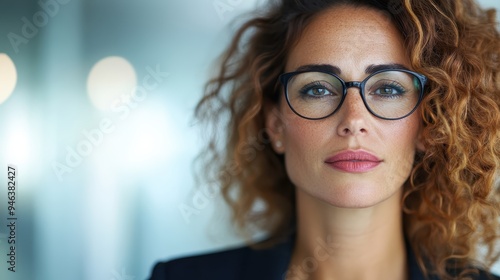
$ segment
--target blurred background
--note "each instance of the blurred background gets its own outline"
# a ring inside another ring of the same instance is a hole
[[[263,4],[264,0],[202,0],[180,1],[144,0],[140,1],[120,0],[2,0],[0,4],[0,167],[0,209],[0,279],[59,279],[120,280],[147,279],[154,262],[193,253],[232,246],[241,242],[231,228],[228,214],[217,190],[211,186],[195,186],[192,161],[204,143],[193,116],[193,110],[203,91],[203,85],[216,68],[214,62],[247,12]],[[7,165],[16,166],[16,195],[14,216],[7,216]],[[8,217],[16,217],[16,273],[8,271],[9,236]],[[482,6],[500,8],[499,0],[481,0]]]

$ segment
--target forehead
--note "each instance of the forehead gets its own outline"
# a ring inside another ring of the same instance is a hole
[[[296,45],[291,50],[286,65],[286,71],[292,71],[305,64],[330,64],[338,66],[344,72],[364,71],[364,68],[370,65],[393,63],[405,65],[409,67],[409,63],[401,34],[392,22],[390,16],[381,11],[366,7],[337,6],[326,10],[315,16],[303,32]]]

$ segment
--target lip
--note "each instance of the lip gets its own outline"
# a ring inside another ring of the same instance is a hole
[[[346,172],[351,173],[360,173],[367,172],[375,168],[383,162],[383,161],[376,156],[368,152],[360,150],[355,151],[349,150],[345,150],[347,151],[342,151],[329,158],[325,160],[325,163],[335,169]]]

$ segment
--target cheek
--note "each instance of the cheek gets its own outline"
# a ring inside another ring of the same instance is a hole
[[[283,134],[285,143],[289,145],[290,149],[293,146],[292,152],[296,152],[294,149],[314,151],[315,150],[314,146],[319,147],[320,144],[331,140],[332,135],[328,133],[328,130],[333,131],[333,129],[330,119],[320,120],[311,120],[305,119],[299,116],[292,111],[287,102],[285,101],[281,103],[280,108],[282,114],[283,128]]]
[[[395,139],[401,138],[402,142],[404,142],[404,146],[414,151],[416,150],[416,143],[417,143],[421,127],[421,123],[420,116],[414,113],[410,116],[402,120],[402,123],[398,125],[395,134]]]
[[[315,125],[310,123],[311,121],[306,120],[299,117],[291,116],[287,116],[289,121],[288,121],[284,131],[285,150],[285,156],[291,158],[300,158],[304,159],[313,155],[315,150],[316,152],[319,147],[320,143],[316,136],[318,135],[318,130]]]
[[[285,154],[284,152],[286,170],[292,182],[297,185],[301,184],[300,182],[307,178],[316,174],[316,169],[318,168],[318,164],[321,160],[320,153],[325,141],[328,141],[317,122],[304,119],[291,112],[291,114],[285,113],[284,117],[286,121],[284,129],[284,136]]]
[[[413,115],[394,124],[388,132],[389,134],[386,139],[392,139],[392,141],[386,141],[386,149],[392,159],[391,164],[392,165],[390,169],[394,171],[393,178],[400,177],[406,179],[409,175],[413,166],[417,139],[420,127],[420,121],[416,114]]]
[[[295,157],[310,158],[316,156],[323,146],[328,144],[332,139],[334,130],[331,123],[325,120],[308,120],[298,116],[285,103],[286,107],[282,109],[284,121],[284,134],[285,154],[287,154],[291,157]]]

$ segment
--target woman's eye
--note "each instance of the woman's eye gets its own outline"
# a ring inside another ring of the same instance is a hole
[[[394,95],[402,93],[397,89],[390,87],[382,87],[384,88],[380,88],[375,91],[375,94],[386,95]]]
[[[300,91],[299,91],[302,96],[307,97],[315,97],[317,98],[334,95],[334,94],[331,90],[327,88],[327,86],[322,83],[318,82],[314,82],[314,83],[309,84],[302,87]]]
[[[327,90],[328,89],[317,87],[313,87],[315,88],[311,88],[305,92],[307,93],[305,94],[316,96],[323,96],[332,94]]]
[[[382,85],[374,90],[372,94],[380,96],[389,97],[393,97],[402,95],[407,92],[406,91],[403,87],[398,84],[390,84],[386,85]]]

